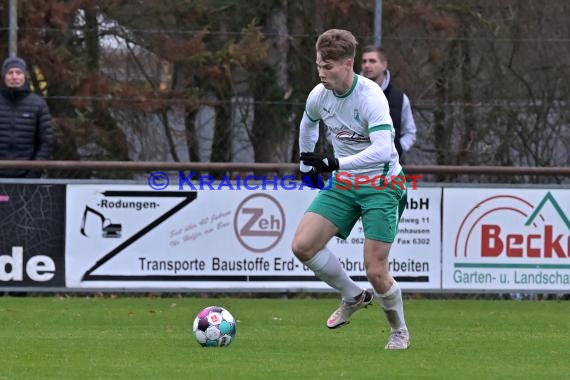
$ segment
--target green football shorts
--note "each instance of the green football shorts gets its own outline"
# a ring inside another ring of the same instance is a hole
[[[317,213],[333,223],[338,229],[336,236],[343,239],[347,238],[358,219],[362,217],[365,238],[390,243],[394,241],[397,231],[398,223],[407,203],[407,191],[405,183],[401,184],[389,184],[383,189],[374,188],[370,185],[359,185],[358,190],[353,186],[347,190],[346,183],[338,183],[334,177],[331,188],[319,192],[306,211]]]

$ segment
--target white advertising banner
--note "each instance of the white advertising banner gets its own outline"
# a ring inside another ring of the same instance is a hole
[[[330,289],[292,255],[290,246],[297,225],[307,207],[317,192],[313,190],[239,190],[151,191],[147,185],[67,185],[66,243],[66,285],[71,288],[184,289],[253,290],[307,290]],[[410,190],[409,208],[404,213],[396,243],[393,247],[390,257],[391,272],[400,282],[403,288],[438,289],[441,283],[440,272],[440,220],[441,188]],[[363,241],[362,227],[359,222],[346,242],[333,238],[329,246],[353,278],[367,287],[362,259]]]
[[[445,188],[444,193],[443,234],[443,289],[494,290],[535,290],[570,291],[570,190],[525,189],[505,188],[486,189],[478,188]]]

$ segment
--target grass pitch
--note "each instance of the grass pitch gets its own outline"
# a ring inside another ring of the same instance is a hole
[[[556,301],[406,300],[405,307],[413,345],[408,351],[395,352],[382,349],[388,338],[386,322],[378,307],[373,305],[355,315],[351,324],[331,332],[325,326],[325,320],[339,303],[334,299],[279,300],[275,299],[195,298],[111,298],[1,297],[0,302],[0,379],[271,379],[470,379],[561,379],[570,377],[570,301]],[[202,308],[211,305],[220,305],[230,310],[238,320],[237,338],[228,348],[202,348],[194,340],[191,329],[195,314]]]

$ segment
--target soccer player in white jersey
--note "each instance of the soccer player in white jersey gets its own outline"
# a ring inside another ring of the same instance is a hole
[[[404,316],[401,288],[388,271],[388,258],[391,245],[395,237],[399,220],[407,200],[405,181],[386,183],[382,178],[389,180],[394,177],[401,179],[404,175],[394,143],[394,130],[390,116],[388,103],[380,87],[373,81],[355,74],[353,67],[357,43],[355,37],[347,30],[331,29],[320,35],[316,43],[316,65],[321,82],[309,94],[300,128],[299,142],[301,155],[301,172],[313,179],[321,172],[332,172],[332,186],[320,191],[303,216],[297,228],[292,244],[292,249],[295,256],[314,272],[316,276],[341,293],[341,306],[327,319],[327,327],[333,329],[349,323],[354,312],[368,306],[375,298],[386,316],[391,329],[391,335],[385,349],[407,349],[411,344]],[[349,277],[338,260],[325,245],[334,235],[346,240],[358,218],[362,218],[364,234],[364,261],[367,277],[372,286],[373,290],[364,290]],[[335,155],[314,153],[314,149],[318,138],[319,119],[323,121],[330,131]],[[373,179],[377,182],[348,187],[345,182],[350,179],[355,185],[356,177]],[[338,174],[342,172],[342,185],[338,180]]]

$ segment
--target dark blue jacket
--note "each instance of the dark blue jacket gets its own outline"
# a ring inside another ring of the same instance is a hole
[[[30,92],[27,84],[20,88],[8,88],[4,86],[0,90],[0,160],[46,160],[51,159],[53,140],[53,132],[51,124],[51,116],[46,102],[39,96]],[[12,178],[25,177],[35,178],[40,177],[40,172],[33,170],[1,170],[0,177],[8,177]]]

